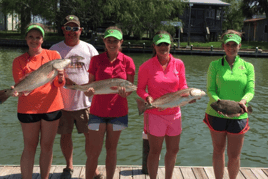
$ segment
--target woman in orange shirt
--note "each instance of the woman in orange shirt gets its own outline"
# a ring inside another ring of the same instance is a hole
[[[13,96],[19,96],[18,103],[18,118],[21,124],[24,142],[24,147],[20,162],[22,178],[32,178],[33,169],[36,150],[40,136],[40,143],[41,151],[39,160],[41,177],[43,179],[47,179],[49,176],[50,167],[52,163],[52,149],[58,126],[59,120],[58,120],[61,116],[61,110],[63,107],[63,103],[61,94],[59,88],[65,84],[63,70],[59,70],[58,76],[53,81],[35,89],[28,94],[14,92]],[[36,24],[27,26],[25,39],[29,48],[27,52],[14,59],[13,64],[13,77],[16,84],[27,75],[36,70],[43,64],[52,60],[59,59],[62,57],[55,51],[47,50],[41,47],[45,33],[42,27]]]

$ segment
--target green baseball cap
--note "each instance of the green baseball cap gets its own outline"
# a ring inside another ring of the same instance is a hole
[[[104,39],[108,37],[113,37],[119,40],[122,40],[123,37],[121,32],[119,30],[113,29],[108,29],[110,30],[106,30],[104,35]]]
[[[226,44],[228,42],[233,41],[238,44],[240,44],[242,39],[241,38],[239,35],[235,34],[226,34],[224,37],[224,44]]]
[[[40,31],[44,39],[45,33],[42,27],[38,25],[30,25],[26,30],[25,34],[27,35],[28,32],[33,29],[36,29]]]
[[[158,34],[154,36],[153,41],[154,44],[157,45],[164,42],[165,43],[171,44],[171,42],[170,35],[168,34]]]

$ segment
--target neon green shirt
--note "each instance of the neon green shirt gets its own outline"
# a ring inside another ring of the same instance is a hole
[[[245,61],[238,56],[237,55],[232,69],[231,68],[226,60],[226,56],[225,55],[223,61],[222,58],[211,62],[208,70],[207,77],[207,93],[209,97],[209,102],[207,106],[206,113],[210,115],[223,118],[228,118],[220,114],[219,114],[212,108],[211,108],[210,104],[218,100],[218,99],[229,100],[237,101],[238,102],[244,99],[248,102],[252,99],[254,95],[255,85],[255,77],[254,66],[250,63]],[[244,113],[238,117],[229,118],[227,119],[244,119],[248,117],[248,113]]]

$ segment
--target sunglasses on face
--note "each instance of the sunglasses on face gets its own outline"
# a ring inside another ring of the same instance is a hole
[[[156,46],[163,46],[161,45],[167,46],[171,45],[170,44],[163,42],[164,43],[160,43]]]
[[[64,26],[64,29],[67,31],[71,31],[71,30],[76,32],[77,31],[81,28],[80,27],[76,27]]]

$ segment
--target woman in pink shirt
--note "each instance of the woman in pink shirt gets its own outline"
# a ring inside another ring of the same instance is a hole
[[[90,109],[89,126],[88,124],[89,134],[88,142],[90,151],[87,151],[86,174],[86,179],[93,179],[98,162],[98,158],[101,152],[105,135],[106,133],[106,140],[105,145],[107,154],[106,157],[106,169],[107,179],[112,179],[115,171],[117,154],[116,151],[119,138],[122,130],[128,126],[128,109],[127,96],[132,93],[126,93],[124,87],[119,89],[119,94],[114,94],[94,95],[92,101]],[[103,40],[105,45],[106,51],[100,55],[94,56],[91,60],[89,68],[89,83],[96,81],[113,78],[121,78],[134,83],[135,67],[133,60],[129,57],[120,52],[123,41],[123,35],[121,29],[115,26],[113,26],[106,29]],[[87,92],[84,93],[90,97],[94,92],[94,89],[92,88]]]
[[[158,31],[153,39],[153,43],[154,53],[153,57],[142,64],[139,69],[138,76],[138,85],[137,94],[142,98],[149,103],[167,93],[173,92],[187,88],[187,85],[185,75],[185,68],[183,62],[179,59],[175,59],[170,53],[170,46],[172,38],[168,32],[164,31]],[[148,135],[150,149],[147,162],[148,171],[151,179],[156,179],[157,174],[159,159],[164,138],[166,142],[165,169],[165,179],[171,179],[179,147],[180,135],[182,129],[181,126],[181,112],[179,107],[175,107],[173,108],[168,108],[164,110],[156,109],[156,108],[147,110],[144,114],[144,130]]]

